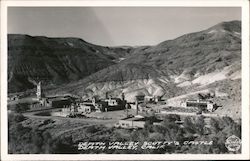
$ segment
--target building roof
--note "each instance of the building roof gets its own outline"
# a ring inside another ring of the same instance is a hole
[[[144,121],[149,120],[149,118],[154,122],[161,122],[163,121],[156,118],[145,117],[141,115],[137,115],[133,117],[124,118],[120,120],[133,121]]]
[[[122,99],[118,98],[110,98],[110,99],[108,98],[104,100],[106,101],[112,99],[110,100],[117,100],[118,101]]]
[[[55,98],[49,99],[47,100],[54,101],[62,101],[69,100],[69,98],[65,98],[59,97],[60,98]]]
[[[139,95],[135,96],[136,98],[141,97],[145,97],[145,95]]]
[[[30,102],[29,105],[41,104],[40,103],[40,102]]]
[[[85,100],[80,103],[92,103],[92,100]]]
[[[145,117],[141,115],[137,115],[133,117],[140,118],[145,118]]]
[[[134,117],[130,117],[128,118],[124,118],[120,120],[134,121],[145,121],[145,118],[140,118]]]
[[[147,95],[146,94],[145,98],[153,98],[157,96]]]
[[[210,100],[193,100],[189,99],[187,100],[186,101],[186,102],[199,103],[214,103]]]
[[[86,105],[93,105],[93,103],[91,102],[82,102],[79,104]]]
[[[99,101],[97,102],[96,103],[96,104],[100,104],[104,105],[105,104],[106,106],[107,102],[105,101]]]
[[[82,105],[90,107],[94,107],[93,104],[79,104]]]

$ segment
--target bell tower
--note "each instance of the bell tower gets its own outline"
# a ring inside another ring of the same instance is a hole
[[[42,96],[42,92],[41,83],[42,82],[37,83],[37,93],[36,91],[37,99],[40,100],[41,100]]]

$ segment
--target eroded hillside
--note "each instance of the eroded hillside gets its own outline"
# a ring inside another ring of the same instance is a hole
[[[187,34],[172,40],[165,41],[154,46],[132,47],[102,47],[88,43],[80,39],[72,38],[57,38],[35,37],[20,35],[11,35],[9,38],[9,69],[8,73],[9,77],[9,87],[10,91],[16,91],[34,87],[28,79],[44,79],[47,84],[64,84],[56,88],[46,92],[49,94],[70,93],[76,94],[84,98],[89,98],[95,95],[104,97],[106,92],[114,96],[118,96],[123,92],[128,101],[133,101],[136,95],[140,94],[156,96],[161,96],[171,104],[171,98],[176,103],[189,97],[193,97],[199,93],[207,93],[212,92],[216,93],[215,101],[228,107],[223,106],[222,112],[229,111],[230,115],[239,114],[241,98],[240,96],[241,82],[241,21],[232,21],[218,24],[205,30],[194,33]]]

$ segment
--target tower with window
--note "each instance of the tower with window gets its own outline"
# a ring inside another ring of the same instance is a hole
[[[37,94],[37,99],[40,100],[42,99],[42,92],[41,83],[40,81],[37,85],[37,89],[36,96]]]

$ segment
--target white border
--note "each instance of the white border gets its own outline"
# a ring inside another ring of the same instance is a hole
[[[249,105],[249,4],[248,0],[205,0],[201,1],[197,0],[147,0],[121,0],[117,1],[95,0],[85,0],[83,1],[1,1],[1,160],[139,160],[137,159],[144,160],[186,160],[190,159],[195,160],[207,159],[205,160],[214,159],[220,160],[223,159],[250,159],[249,152]],[[199,6],[204,7],[241,7],[242,9],[242,154],[170,154],[129,154],[93,154],[95,155],[88,154],[70,155],[62,154],[64,155],[55,154],[51,155],[43,154],[38,155],[32,154],[23,154],[21,155],[7,154],[7,147],[8,143],[7,138],[7,76],[7,6],[52,6],[56,7],[69,6],[75,7],[84,6],[157,6],[199,7]]]

